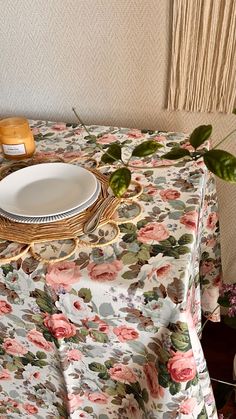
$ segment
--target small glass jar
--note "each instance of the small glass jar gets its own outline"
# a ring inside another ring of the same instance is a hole
[[[34,138],[27,119],[19,117],[13,117],[9,118],[3,119],[0,122],[0,142],[2,147],[3,153],[5,158],[15,160],[27,158],[31,157],[34,153],[35,149],[35,145]]]

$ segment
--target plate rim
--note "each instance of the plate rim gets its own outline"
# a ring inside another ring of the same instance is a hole
[[[97,188],[93,196],[85,203],[73,209],[60,214],[38,217],[19,216],[16,214],[12,214],[5,211],[0,207],[0,216],[1,216],[14,222],[20,223],[20,224],[24,223],[31,224],[43,224],[50,223],[63,220],[67,218],[69,218],[79,214],[94,204],[98,198],[101,191],[101,183],[96,178],[97,182]]]
[[[82,202],[76,205],[74,205],[66,210],[53,211],[39,214],[34,214],[24,213],[18,208],[15,210],[5,205],[3,200],[3,206],[1,203],[0,207],[2,210],[10,214],[20,216],[34,218],[55,216],[60,214],[64,214],[66,212],[71,211],[79,206],[84,204],[91,199],[97,188],[97,179],[95,175],[89,170],[81,166],[63,162],[51,162],[47,163],[41,163],[30,166],[28,166],[11,173],[0,181],[0,200],[2,194],[4,197],[4,189],[6,190],[6,185],[8,181],[9,183],[9,178],[11,178],[10,182],[14,182],[14,178],[16,178],[19,172],[30,172],[31,170],[35,170],[35,168],[40,169],[41,173],[45,173],[45,166],[52,168],[54,165],[60,166],[69,169],[69,167],[82,172],[90,175],[90,179],[95,181],[94,189],[93,194],[86,198],[82,200]],[[4,188],[2,192],[1,187]],[[44,178],[42,175],[42,179]]]

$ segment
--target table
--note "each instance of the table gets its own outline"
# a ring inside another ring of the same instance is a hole
[[[40,263],[28,254],[21,259],[1,266],[0,328],[1,360],[0,378],[1,382],[0,409],[1,418],[35,417],[39,419],[71,418],[126,419],[218,418],[206,364],[200,343],[201,309],[208,316],[217,305],[221,268],[216,194],[214,180],[202,162],[176,163],[164,160],[165,166],[156,156],[145,160],[146,169],[142,169],[144,163],[137,159],[132,178],[143,185],[143,193],[138,199],[143,209],[139,219],[120,225],[120,234],[116,241],[104,247],[80,247],[75,255],[67,260],[52,264]],[[47,156],[49,160],[62,155],[65,160],[78,156],[91,156],[98,161],[101,155],[80,125],[37,121],[30,121],[37,145],[36,159]],[[175,144],[189,148],[187,134],[179,133],[96,126],[91,126],[90,130],[105,149],[114,141],[124,142],[128,150],[146,139],[153,138],[164,144],[159,154],[166,152]],[[64,250],[65,243],[52,244],[42,251],[53,254]],[[0,242],[1,255],[7,255],[8,243]],[[210,317],[214,321],[219,321],[219,310]],[[113,169],[104,167],[103,171],[108,172]]]

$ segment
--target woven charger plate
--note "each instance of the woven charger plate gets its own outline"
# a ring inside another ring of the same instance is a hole
[[[12,221],[0,216],[0,240],[27,245],[18,255],[13,255],[9,257],[0,258],[0,263],[6,263],[18,259],[30,251],[33,257],[46,263],[54,261],[58,261],[66,259],[74,254],[79,244],[93,247],[93,244],[86,240],[83,231],[83,227],[85,223],[90,217],[100,206],[104,199],[109,195],[108,190],[108,177],[95,169],[87,167],[97,178],[101,185],[101,191],[99,197],[93,205],[81,213],[70,218],[51,223],[39,224],[19,223]],[[55,259],[45,259],[35,252],[34,248],[36,243],[42,243],[51,242],[59,240],[69,240],[74,242],[73,249],[65,256]],[[118,198],[114,196],[108,207],[104,211],[100,221],[100,226],[110,224],[110,228],[114,229],[114,237],[110,242],[104,243],[104,245],[114,242],[119,233],[119,229],[116,223],[112,219],[116,210],[122,202],[126,201],[128,197]],[[0,179],[15,171],[32,164],[40,163],[34,160],[14,163],[4,166],[0,171]],[[142,187],[136,182],[132,182],[132,187],[129,193],[131,199],[138,196],[142,193]],[[64,161],[61,158],[57,160],[50,160],[51,162],[60,161]],[[78,159],[72,159],[71,163]],[[79,163],[83,161],[79,159]],[[42,159],[40,162],[45,162]]]
[[[0,238],[3,239],[20,243],[28,243],[26,244],[58,240],[75,238],[83,234],[83,225],[99,206],[108,195],[108,178],[94,169],[90,169],[93,174],[95,174],[101,185],[101,192],[96,202],[89,208],[79,214],[67,219],[58,221],[52,223],[38,224],[18,223],[7,219],[3,217],[0,217]],[[103,224],[109,220],[110,220],[121,200],[115,197],[110,204],[105,210],[101,219],[100,224]]]

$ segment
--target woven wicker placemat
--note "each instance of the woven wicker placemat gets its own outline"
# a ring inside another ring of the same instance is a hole
[[[88,168],[97,178],[101,185],[101,191],[97,200],[93,205],[81,213],[66,219],[50,223],[40,224],[18,223],[0,216],[0,239],[27,245],[19,254],[11,257],[0,258],[0,263],[5,263],[21,257],[29,250],[33,256],[46,262],[51,262],[35,254],[34,245],[37,243],[49,242],[57,240],[66,240],[70,239],[74,241],[74,246],[71,252],[67,255],[54,260],[54,262],[68,258],[75,252],[80,242],[79,236],[84,236],[83,229],[84,224],[99,207],[103,200],[109,195],[108,188],[108,177],[100,172],[96,169]],[[104,211],[100,221],[100,226],[109,223],[113,223],[117,233],[114,237],[113,242],[118,235],[119,231],[112,220],[112,217],[119,205],[127,199],[118,198],[114,196],[108,207]],[[24,162],[11,163],[2,167],[0,171],[0,180],[14,171],[33,164],[37,164],[39,162],[32,159]],[[137,182],[133,182],[137,192],[131,198],[138,196],[142,191],[142,187]],[[40,163],[45,162],[54,162],[63,161],[63,158],[51,160],[40,160]],[[68,163],[75,163],[75,158]],[[81,240],[81,245],[84,245],[84,240]]]

